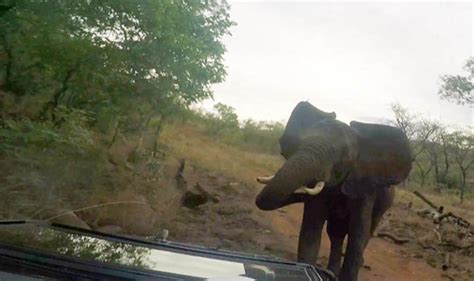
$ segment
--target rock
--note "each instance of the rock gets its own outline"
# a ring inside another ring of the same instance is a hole
[[[128,233],[142,236],[146,236],[155,234],[154,224],[155,224],[157,216],[156,212],[148,205],[129,205],[120,212],[121,227],[127,231]]]
[[[183,201],[182,203],[185,207],[193,209],[201,205],[206,203],[208,201],[208,197],[203,194],[197,194],[190,191],[186,191],[183,197]]]
[[[101,232],[111,234],[124,234],[126,233],[124,229],[119,226],[115,225],[104,225],[106,226],[101,226],[94,229],[95,230],[99,232]]]
[[[116,141],[109,149],[107,154],[108,158],[108,159],[112,164],[121,166],[125,165],[128,160],[129,156],[135,151],[136,147],[137,146],[127,141],[123,136],[119,136]]]
[[[126,161],[125,164],[125,166],[128,170],[133,171],[134,169],[134,167],[130,162]]]
[[[126,233],[141,236],[149,236],[155,234],[155,223],[157,218],[157,214],[146,201],[146,198],[131,191],[124,191],[117,196],[117,201],[126,201],[143,202],[143,204],[137,203],[115,205],[104,208],[100,212],[97,224],[102,226],[113,225],[120,226]]]
[[[165,241],[167,240],[169,235],[169,231],[168,229],[164,229],[162,232],[162,237],[160,238],[164,241]]]
[[[69,212],[59,217],[53,219],[49,222],[55,223],[62,224],[75,227],[91,230],[91,227],[81,219],[73,212]]]
[[[205,196],[209,199],[214,203],[218,203],[220,201],[218,197],[217,199],[217,196],[213,195],[206,190],[203,186],[198,183],[200,182],[196,182],[195,186],[194,187],[199,193]]]

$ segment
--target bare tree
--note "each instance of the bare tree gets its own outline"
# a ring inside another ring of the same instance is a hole
[[[463,203],[465,189],[466,185],[466,181],[470,167],[474,164],[474,135],[467,133],[468,132],[457,131],[449,135],[450,144],[451,143],[453,148],[454,160],[460,171],[461,175],[461,182],[460,203]]]
[[[427,177],[433,169],[434,165],[433,161],[423,161],[426,160],[420,157],[423,154],[427,155],[427,158],[429,158],[429,147],[435,143],[435,138],[438,131],[440,130],[441,126],[437,121],[426,120],[422,120],[415,123],[415,130],[414,134],[415,138],[412,142],[413,148],[413,160],[415,164],[420,172],[421,180],[421,186],[424,186]]]
[[[391,108],[395,118],[395,120],[391,122],[392,124],[393,125],[397,127],[403,131],[410,141],[414,138],[416,130],[415,125],[417,117],[416,115],[409,112],[407,108],[403,107],[402,105],[397,102],[391,104]]]
[[[448,174],[450,167],[450,159],[448,149],[449,146],[448,135],[444,127],[440,126],[438,130],[433,134],[432,141],[429,142],[426,147],[426,152],[429,160],[434,169],[435,177],[435,181],[440,188],[446,184],[446,178]]]
[[[407,108],[403,107],[398,103],[392,103],[391,108],[395,118],[391,123],[403,131],[409,139],[412,152],[412,161],[417,167],[420,173],[422,187],[425,183],[427,178],[434,166],[434,162],[430,161],[422,161],[425,159],[419,157],[424,154],[428,154],[426,158],[429,158],[429,153],[426,151],[430,145],[434,142],[434,137],[441,126],[438,122],[425,119],[419,120],[416,114],[410,113]]]
[[[411,146],[413,142],[413,138],[416,130],[415,129],[416,115],[409,112],[407,108],[403,107],[400,103],[396,102],[391,104],[391,108],[395,118],[392,122],[391,120],[390,123],[400,129],[407,137],[409,141]],[[410,181],[408,176],[402,184],[405,185]]]

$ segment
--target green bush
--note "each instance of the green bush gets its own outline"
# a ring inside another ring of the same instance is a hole
[[[40,122],[27,119],[19,120],[6,119],[0,129],[0,180],[1,184],[0,189],[2,196],[0,200],[0,218],[31,218],[46,208],[67,208],[71,204],[85,200],[95,186],[100,186],[106,159],[105,154],[97,146],[95,133],[89,129],[89,124],[93,119],[87,112],[62,109],[58,114],[61,118],[60,124],[44,121]]]

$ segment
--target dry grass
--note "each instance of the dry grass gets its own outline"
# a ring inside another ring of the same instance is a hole
[[[470,195],[464,202],[461,206],[459,203],[459,195],[451,192],[436,193],[432,191],[428,188],[421,189],[415,185],[405,188],[401,188],[401,187],[397,189],[396,203],[407,204],[408,202],[412,202],[414,208],[424,208],[429,206],[425,203],[415,195],[413,193],[414,189],[419,191],[435,204],[439,206],[444,206],[446,211],[450,211],[466,219],[472,223],[474,223],[474,200]]]
[[[183,158],[190,160],[200,167],[212,171],[218,171],[228,176],[251,185],[256,185],[255,180],[255,176],[273,174],[283,163],[282,157],[274,155],[243,151],[239,149],[223,143],[206,135],[200,128],[187,124],[171,124],[164,128],[163,132],[160,138],[160,142],[166,146],[168,151],[167,164],[173,167],[177,167],[179,159]],[[412,201],[414,208],[421,208],[426,207],[426,204],[413,194],[412,190],[419,190],[436,204],[445,206],[446,210],[461,216],[474,223],[474,199],[470,193],[461,206],[459,203],[459,198],[457,193],[450,192],[436,193],[429,188],[420,189],[416,184],[405,187],[401,187],[397,188],[396,202],[404,204]]]
[[[261,175],[266,175],[274,173],[280,167],[283,162],[281,157],[273,155],[242,151],[234,147],[220,143],[218,141],[207,136],[198,128],[188,125],[180,125],[174,124],[168,126],[164,129],[160,139],[161,143],[167,146],[168,154],[167,159],[168,165],[177,166],[178,161],[183,158],[191,161],[197,165],[210,171],[217,171],[251,185],[255,184],[255,177]]]

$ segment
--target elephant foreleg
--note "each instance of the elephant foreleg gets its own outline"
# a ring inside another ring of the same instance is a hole
[[[315,265],[318,257],[321,240],[322,229],[326,218],[326,208],[319,198],[314,198],[311,200],[304,203],[304,211],[302,223],[300,231],[298,247],[298,256],[297,258],[298,262],[302,262]]]
[[[328,220],[327,227],[327,231],[331,244],[329,260],[328,265],[328,269],[332,271],[335,275],[339,275],[340,270],[342,257],[343,244],[347,231],[346,227],[348,222],[341,220]]]
[[[363,253],[370,237],[372,217],[372,213],[375,197],[375,192],[365,195],[364,198],[358,199],[352,199],[349,204],[350,206],[351,212],[349,220],[348,237],[348,241],[343,264],[339,277],[339,281],[356,281],[358,278],[358,273],[360,268],[363,264]]]

